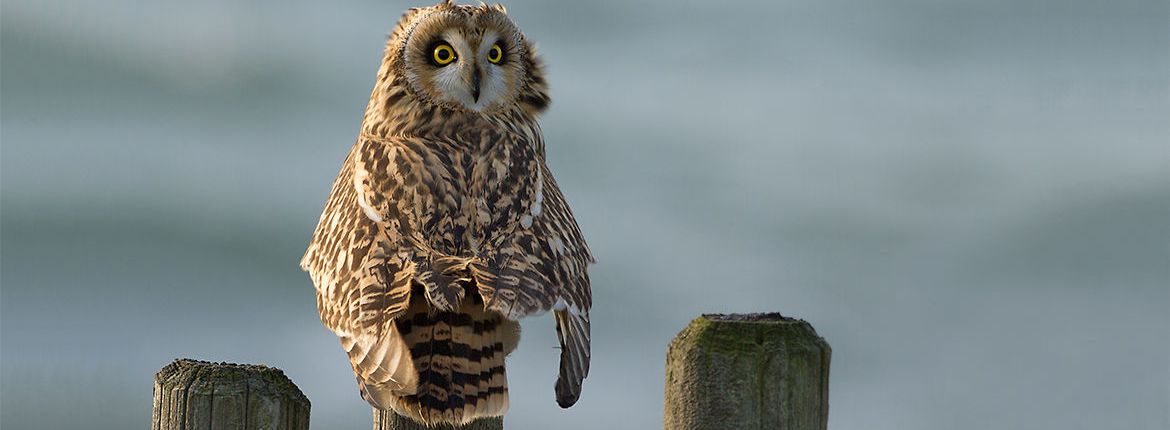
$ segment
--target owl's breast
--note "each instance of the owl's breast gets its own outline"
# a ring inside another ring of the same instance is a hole
[[[478,252],[489,253],[509,237],[517,226],[531,223],[531,209],[536,202],[539,191],[539,161],[532,146],[520,136],[513,134],[504,134],[487,152],[486,150],[473,166],[467,204],[470,218],[469,242],[477,245]]]
[[[447,144],[427,148],[429,154],[423,157],[428,196],[422,207],[423,230],[434,248],[451,255],[470,256],[484,256],[501,243],[517,225],[521,225],[528,215],[539,194],[539,162],[534,148],[525,134],[504,131],[496,127],[482,127],[460,133],[451,138],[437,140]]]
[[[467,170],[468,161],[463,154],[456,152],[448,152],[436,157],[428,157],[430,162],[426,167],[430,179],[427,183],[428,199],[424,204],[420,214],[424,222],[422,228],[424,236],[428,238],[431,246],[437,250],[450,255],[467,255],[474,250],[469,245],[468,232],[471,228],[474,203],[471,190],[472,181]]]

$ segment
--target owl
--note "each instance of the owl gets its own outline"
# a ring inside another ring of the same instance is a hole
[[[540,59],[532,45],[509,18],[503,5],[466,6],[446,1],[430,7],[409,9],[391,32],[357,138],[336,179],[301,264],[314,282],[320,319],[339,339],[351,362],[362,397],[374,408],[390,410],[424,424],[463,424],[480,417],[502,416],[509,406],[504,358],[518,345],[519,319],[553,310],[561,349],[559,375],[554,388],[557,404],[566,408],[576,403],[589,370],[591,289],[586,267],[595,260],[545,160],[545,145],[537,119],[550,102]]]

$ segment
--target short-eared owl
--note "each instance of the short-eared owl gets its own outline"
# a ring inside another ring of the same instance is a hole
[[[566,408],[576,403],[589,368],[591,291],[586,267],[594,260],[545,160],[545,148],[537,117],[549,103],[545,78],[534,48],[508,17],[503,6],[466,6],[447,3],[407,10],[390,35],[356,143],[343,164],[301,264],[315,282],[320,320],[338,336],[350,359],[363,398],[376,408],[389,408],[424,424],[465,423],[475,418],[503,415],[508,406],[504,359],[518,344],[520,318],[553,310],[562,354],[555,391],[558,404]]]

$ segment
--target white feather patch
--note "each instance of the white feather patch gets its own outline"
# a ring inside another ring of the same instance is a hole
[[[360,166],[355,166],[355,170],[352,182],[357,195],[357,201],[367,218],[379,223],[384,220],[379,213],[369,203],[366,199],[364,190],[362,184],[369,175],[367,171]]]
[[[553,306],[553,309],[560,311],[567,310],[570,314],[575,316],[580,315],[580,309],[576,306],[571,305],[566,302],[563,297],[558,297],[556,301]]]
[[[542,172],[539,170],[537,170],[535,201],[533,205],[530,209],[531,216],[538,216],[541,212],[542,208],[543,194],[543,183]]]
[[[549,241],[550,247],[556,255],[565,255],[565,247],[564,243],[559,236],[553,236]]]

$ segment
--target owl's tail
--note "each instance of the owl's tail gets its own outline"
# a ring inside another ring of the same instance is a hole
[[[387,401],[369,402],[376,407],[389,408],[420,423],[431,425],[444,423],[464,424],[478,418],[504,415],[508,407],[507,385],[504,359],[518,343],[519,324],[493,312],[484,312],[482,303],[477,294],[470,294],[457,312],[437,311],[429,305],[422,294],[412,294],[411,304],[406,313],[395,321],[395,329],[410,357],[417,379],[414,392],[409,394],[393,390],[385,391]],[[383,396],[363,390],[363,396],[369,401]]]

